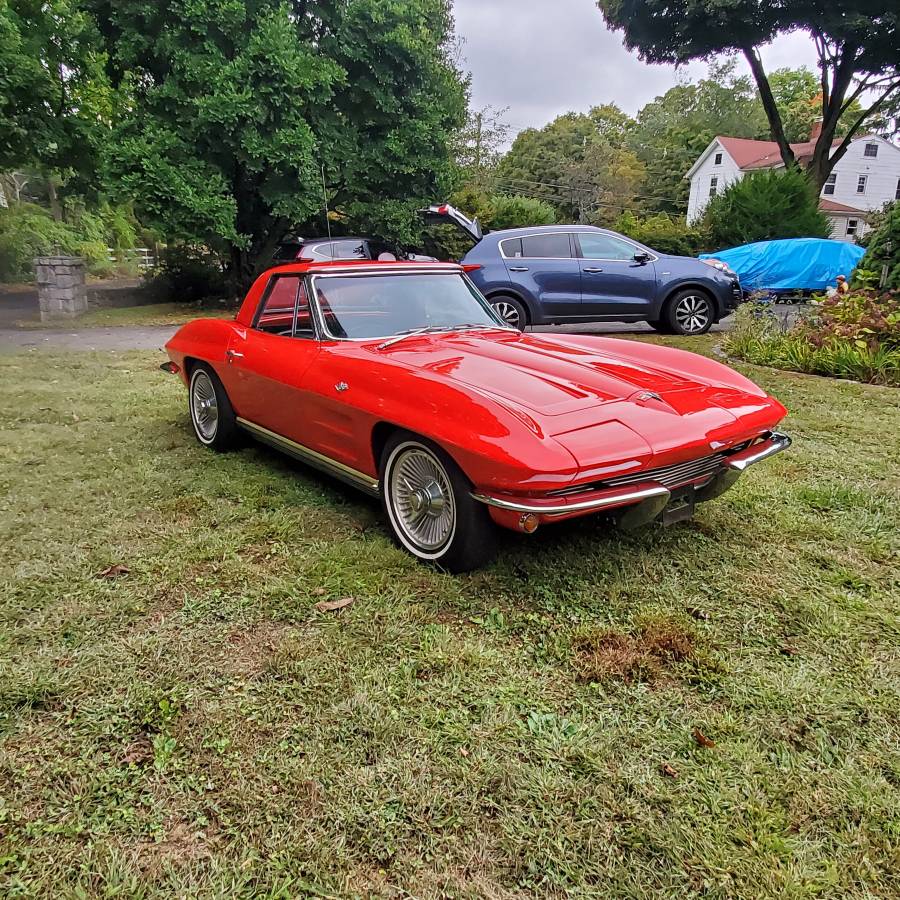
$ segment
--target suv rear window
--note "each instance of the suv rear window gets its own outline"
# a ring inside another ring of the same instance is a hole
[[[554,234],[533,235],[522,238],[522,258],[571,258],[569,235],[565,234],[553,233]]]

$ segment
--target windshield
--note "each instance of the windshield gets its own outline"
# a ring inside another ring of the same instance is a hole
[[[420,329],[450,329],[457,326],[505,327],[496,317],[487,303],[461,274],[454,272],[432,273],[404,273],[313,277],[313,284],[328,334],[334,338],[364,339],[388,337]]]

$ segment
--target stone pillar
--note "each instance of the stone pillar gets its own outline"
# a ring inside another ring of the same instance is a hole
[[[83,258],[63,256],[48,256],[35,259],[34,263],[42,321],[75,317],[87,311],[88,307],[85,283],[85,262]]]

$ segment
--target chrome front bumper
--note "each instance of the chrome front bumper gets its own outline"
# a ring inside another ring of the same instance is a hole
[[[489,506],[509,512],[549,517],[575,515],[634,505],[634,510],[626,513],[628,528],[655,518],[668,504],[672,491],[648,477],[646,481],[624,487],[601,488],[570,495],[564,499],[559,497],[518,499],[520,498],[473,493],[473,498]],[[723,457],[721,469],[708,481],[696,489],[696,499],[701,502],[718,496],[728,490],[748,467],[785,450],[791,445],[790,437],[780,432],[769,432],[763,439],[732,455]]]

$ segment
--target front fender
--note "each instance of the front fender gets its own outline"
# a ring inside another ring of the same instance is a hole
[[[385,423],[417,434],[436,442],[451,455],[475,487],[480,490],[523,491],[545,491],[567,486],[579,471],[575,458],[533,415],[491,394],[489,389],[475,388],[448,380],[438,371],[409,367],[395,361],[374,359],[367,353],[367,358],[350,360],[323,359],[314,376],[325,387],[341,377],[354,387],[344,397],[364,422],[370,441],[375,428]],[[369,449],[370,473],[377,473],[378,463]]]

